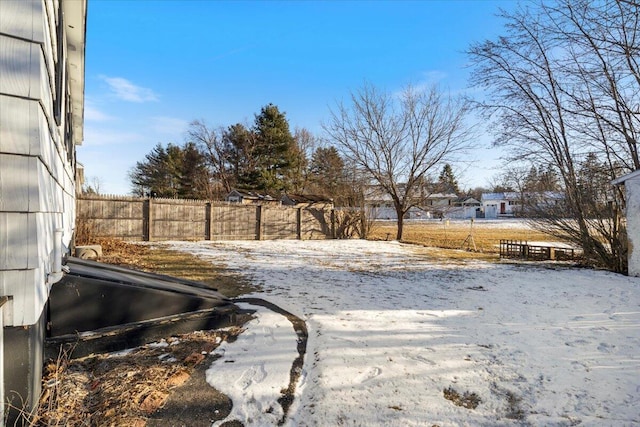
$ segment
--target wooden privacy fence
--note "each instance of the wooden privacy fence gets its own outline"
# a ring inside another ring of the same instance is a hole
[[[167,240],[261,240],[284,239],[318,239],[333,238],[335,234],[335,217],[333,209],[321,207],[295,207],[260,205],[248,205],[198,200],[141,198],[132,197],[84,195],[77,198],[77,222],[84,228],[90,228],[94,237],[113,237],[128,240],[156,241]]]
[[[530,245],[526,242],[511,240],[500,240],[500,258],[516,258],[528,260],[571,260],[575,259],[575,250],[571,248],[565,248],[549,246]]]

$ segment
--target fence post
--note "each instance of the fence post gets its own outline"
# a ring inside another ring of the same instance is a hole
[[[256,237],[257,240],[262,240],[262,225],[263,207],[262,203],[257,205],[256,214],[256,220],[257,224]]]
[[[209,201],[205,205],[205,240],[211,240],[212,228],[212,205]]]
[[[147,198],[143,203],[143,229],[144,227],[143,234],[144,232],[143,240],[148,241],[152,241],[152,227],[151,220],[152,216],[151,213],[152,205],[151,198]]]
[[[330,236],[332,239],[336,239],[336,235],[335,218],[335,210],[336,209],[332,208],[330,214]]]
[[[302,216],[301,214],[302,208],[300,207],[297,208],[296,217],[296,225],[297,239],[300,240],[302,239]]]

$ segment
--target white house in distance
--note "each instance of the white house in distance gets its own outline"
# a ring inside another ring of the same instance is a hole
[[[513,217],[523,214],[523,203],[529,207],[535,206],[539,209],[549,209],[561,203],[564,199],[564,193],[553,191],[544,191],[540,192],[526,192],[522,193],[516,192],[507,192],[483,193],[481,197],[482,208],[484,212],[485,218],[489,219]]]
[[[612,181],[612,185],[624,185],[626,197],[626,214],[628,242],[628,272],[630,276],[636,276],[640,277],[640,169]]]
[[[459,197],[454,193],[430,193],[426,190],[422,188],[421,194],[416,197],[417,206],[411,208],[405,215],[405,219],[426,219],[447,217],[450,212],[457,212],[455,203]],[[365,192],[365,209],[371,219],[380,220],[397,220],[397,216],[392,197],[378,186],[372,185],[367,188]],[[405,184],[399,184],[400,187]]]
[[[75,146],[81,144],[83,137],[85,29],[87,6],[86,0],[28,0],[12,1],[0,0],[0,417],[11,426],[17,415],[6,403],[30,410],[39,397],[45,325],[45,310],[51,286],[62,277],[62,258],[71,246],[75,220]]]
[[[519,208],[521,201],[521,194],[516,192],[498,192],[494,193],[482,193],[481,200],[482,207],[486,219],[493,219],[501,217],[510,217],[514,216]]]

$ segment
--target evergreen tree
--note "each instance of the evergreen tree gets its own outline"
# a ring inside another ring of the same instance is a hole
[[[145,155],[145,159],[136,163],[136,165],[129,173],[129,177],[132,183],[132,194],[140,196],[145,196],[152,195],[160,197],[173,197],[176,195],[174,189],[176,185],[173,179],[173,174],[171,167],[175,162],[170,161],[168,150],[172,147],[172,143],[168,145],[166,150],[159,142],[151,152]],[[176,150],[171,150],[174,155]]]
[[[527,192],[538,192],[555,191],[559,190],[558,175],[549,164],[546,168],[542,165],[538,165],[538,167],[532,165],[524,180],[523,190]]]
[[[279,111],[278,107],[271,103],[262,108],[260,114],[256,115],[255,122],[253,130],[257,141],[255,154],[258,165],[251,176],[255,189],[269,193],[277,194],[291,190],[293,177],[292,171],[296,170],[300,155],[297,145],[290,131],[288,122],[284,114]]]
[[[210,180],[210,174],[205,162],[205,155],[192,143],[188,143],[183,147],[169,143],[166,148],[158,144],[146,155],[144,160],[136,163],[135,167],[128,173],[132,184],[132,194],[140,196],[162,197],[171,198],[179,197],[188,198],[201,198],[209,196]]]
[[[184,198],[189,198],[204,199],[211,198],[210,187],[210,172],[207,167],[205,154],[198,149],[194,143],[186,143],[181,152],[182,161],[180,166],[179,179],[178,196]]]
[[[223,135],[223,139],[225,155],[232,176],[229,180],[232,185],[239,188],[250,189],[254,189],[254,183],[256,179],[255,172],[257,168],[256,147],[256,134],[240,122],[227,128]]]
[[[326,148],[320,147],[315,150],[312,156],[309,169],[310,188],[315,192],[337,199],[343,191],[345,183],[345,168],[343,160],[334,145]]]
[[[457,194],[461,192],[456,178],[452,168],[449,163],[445,164],[439,177],[438,182],[439,191],[444,192],[449,192]]]
[[[550,164],[545,169],[541,164],[538,169],[539,185],[540,191],[557,191],[560,189],[559,178],[557,173]]]

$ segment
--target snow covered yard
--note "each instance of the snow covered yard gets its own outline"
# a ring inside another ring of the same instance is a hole
[[[589,270],[486,263],[477,261],[442,263],[429,255],[429,249],[392,242],[374,242],[358,240],[325,241],[172,242],[172,248],[209,258],[250,276],[264,291],[253,295],[268,300],[306,320],[309,331],[306,358],[295,401],[288,414],[288,426],[363,425],[407,426],[510,425],[640,425],[640,279]],[[236,342],[223,344],[218,350],[223,356],[207,371],[207,382],[233,398],[234,410],[228,419],[237,419],[248,425],[273,425],[279,418],[278,391],[289,383],[288,367],[295,356],[296,336],[289,322],[261,310]]]

